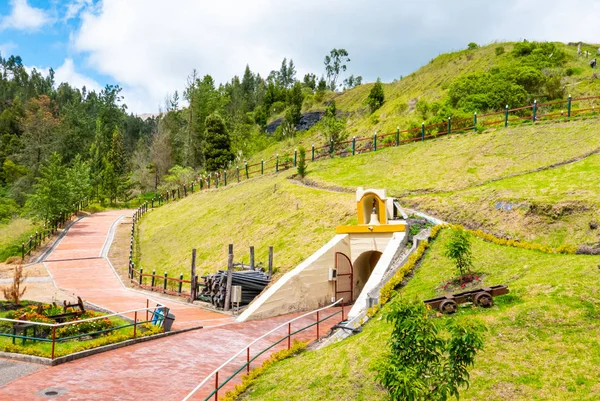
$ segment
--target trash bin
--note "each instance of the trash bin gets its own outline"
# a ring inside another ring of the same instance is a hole
[[[172,325],[175,319],[175,315],[169,312],[168,313],[166,319],[165,317],[164,326],[164,332],[170,332],[171,330]]]

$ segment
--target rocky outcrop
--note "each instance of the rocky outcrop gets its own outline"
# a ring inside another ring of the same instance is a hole
[[[325,112],[319,111],[315,111],[302,114],[300,121],[296,125],[296,131],[306,131],[319,122]],[[272,122],[266,126],[265,131],[268,134],[273,134],[277,128],[282,122],[282,117]]]

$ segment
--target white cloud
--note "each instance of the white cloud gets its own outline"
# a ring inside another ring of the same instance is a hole
[[[5,58],[11,55],[12,51],[18,47],[15,42],[9,41],[10,42],[0,43],[0,53],[3,58]]]
[[[104,87],[93,79],[81,74],[76,71],[74,63],[71,58],[66,58],[61,66],[60,66],[54,70],[55,76],[54,74],[55,87],[58,87],[62,83],[66,82],[72,86],[81,89],[85,86],[88,92],[92,90],[98,92]],[[44,76],[48,75],[50,67],[25,66],[26,70],[30,75],[34,68],[41,74]]]
[[[98,92],[104,87],[93,79],[85,76],[77,72],[72,59],[67,57],[62,65],[55,70],[55,82],[57,86],[64,82],[68,83],[72,86],[81,89],[84,85],[88,92],[92,90]]]
[[[79,14],[89,7],[93,5],[93,0],[74,0],[67,4],[64,18],[64,22],[74,18],[78,18]]]
[[[0,19],[0,30],[12,28],[13,29],[28,31],[34,31],[51,22],[51,20],[47,12],[41,9],[30,6],[26,0],[11,0],[12,9],[11,14],[5,16]]]
[[[72,39],[73,50],[87,54],[87,65],[120,83],[130,109],[136,112],[155,112],[167,93],[183,89],[188,74],[196,67],[200,76],[210,73],[217,82],[224,82],[235,74],[241,75],[247,62],[253,71],[265,76],[273,69],[277,69],[283,57],[294,58],[300,80],[305,72],[324,73],[323,58],[334,47],[347,49],[352,60],[347,73],[363,76],[368,81],[381,77],[384,81],[408,74],[440,53],[463,48],[472,41],[482,44],[498,39],[515,40],[520,38],[571,41],[599,41],[600,25],[593,20],[600,13],[600,4],[594,0],[571,0],[576,4],[565,11],[564,0],[512,0],[502,3],[467,0],[456,2],[441,0],[414,2],[406,0],[382,0],[375,2],[364,0],[290,0],[284,1],[262,0],[226,0],[215,2],[192,0],[104,0],[81,12],[81,26]]]

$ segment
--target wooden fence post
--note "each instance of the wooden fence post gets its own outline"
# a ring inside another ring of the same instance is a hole
[[[56,331],[56,326],[53,326],[52,335],[52,345],[51,358],[53,361],[55,354],[55,349]]]
[[[254,270],[255,268],[255,261],[254,246],[250,246],[250,266],[251,270]]]
[[[268,266],[268,274],[269,280],[272,276],[273,270],[273,246],[269,246]]]
[[[226,291],[224,309],[226,311],[230,310],[231,296],[232,279],[233,267],[233,244],[229,244],[228,268],[227,276]]]
[[[190,302],[192,302],[197,298],[196,294],[197,286],[195,281],[196,279],[196,251],[195,247],[192,251],[191,273],[190,286],[191,284],[190,295]]]

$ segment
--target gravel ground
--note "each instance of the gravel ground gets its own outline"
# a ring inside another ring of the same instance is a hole
[[[27,375],[44,367],[45,366],[16,361],[9,360],[0,358],[0,387],[16,379]]]

